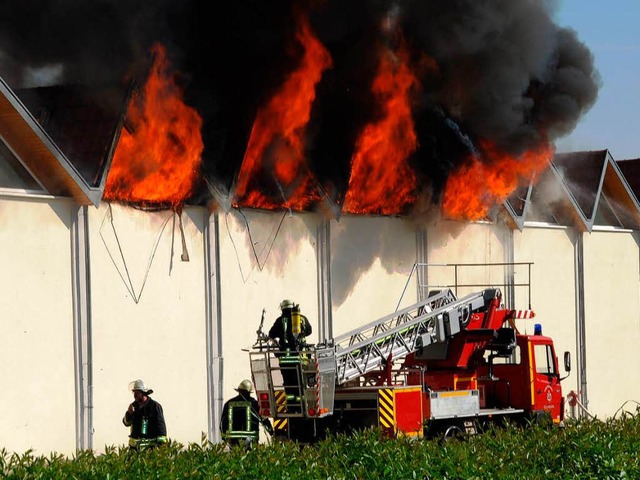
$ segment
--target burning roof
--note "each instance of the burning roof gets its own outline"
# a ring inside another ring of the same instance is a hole
[[[548,2],[523,0],[425,2],[403,1],[227,2],[209,13],[209,3],[202,0],[145,2],[74,0],[45,8],[30,2],[15,2],[0,18],[0,51],[5,67],[0,73],[18,88],[39,76],[50,82],[128,82],[134,77],[141,86],[129,107],[128,121],[115,154],[106,199],[131,202],[199,202],[210,195],[200,178],[226,195],[231,205],[267,208],[313,209],[326,202],[347,213],[405,214],[425,206],[441,208],[447,216],[478,219],[547,166],[553,154],[553,140],[570,132],[596,99],[599,81],[591,53],[572,31],[554,24]],[[172,184],[177,196],[161,197]],[[138,194],[141,183],[157,189]],[[26,22],[47,28],[23,28]],[[116,184],[121,187],[117,196],[110,187]]]
[[[88,86],[72,84],[62,86],[38,87],[18,90],[16,93],[24,105],[69,160],[87,184],[94,188],[103,187],[105,172],[108,168],[122,125],[123,110],[129,94],[125,89],[102,86]]]

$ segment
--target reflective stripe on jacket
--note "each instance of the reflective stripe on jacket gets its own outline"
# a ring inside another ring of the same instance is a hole
[[[129,438],[129,447],[133,449],[140,450],[153,447],[164,444],[168,442],[167,436],[160,436],[160,437],[148,439],[146,438],[143,439]]]
[[[256,414],[252,412],[252,403],[249,401],[244,401],[232,400],[227,403],[227,421],[226,423],[228,430],[221,433],[225,440],[236,439],[244,439],[249,438],[257,441],[259,433],[257,427],[255,419],[252,417]]]

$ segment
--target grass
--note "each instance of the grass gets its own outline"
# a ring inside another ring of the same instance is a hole
[[[367,430],[348,436],[338,436],[324,440],[313,446],[301,446],[291,442],[258,445],[250,451],[238,448],[227,451],[221,446],[204,441],[186,446],[173,442],[162,448],[140,453],[131,452],[125,447],[109,447],[101,456],[89,451],[81,451],[70,457],[60,455],[36,456],[30,451],[15,455],[0,449],[0,478],[7,479],[231,479],[393,479],[598,479],[640,479],[640,415],[626,415],[604,421],[586,420],[570,423],[563,429],[535,425],[525,428],[509,426],[460,440],[435,441],[383,438],[378,430]]]

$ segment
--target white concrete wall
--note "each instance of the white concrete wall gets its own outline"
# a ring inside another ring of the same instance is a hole
[[[101,451],[105,445],[119,445],[127,443],[128,429],[122,425],[121,419],[132,398],[127,383],[141,377],[155,392],[152,396],[163,406],[169,437],[182,443],[198,442],[208,427],[206,365],[204,258],[203,228],[205,212],[200,208],[188,208],[182,215],[188,261],[181,261],[182,243],[178,220],[172,211],[147,212],[125,207],[103,203],[99,209],[90,209],[92,331],[93,403],[94,449]]]
[[[405,220],[394,217],[367,217],[345,216],[330,224],[333,334],[336,336],[373,321],[395,311],[401,299],[400,308],[415,303],[417,296],[415,278],[403,294],[416,259],[416,234],[412,224]]]
[[[70,232],[73,204],[67,200],[12,199],[0,198],[0,364],[2,368],[0,402],[0,448],[21,452],[34,447],[36,454],[47,454],[52,451],[66,454],[75,451],[75,421],[73,326]]]
[[[164,406],[169,436],[182,443],[198,442],[208,427],[204,227],[207,215],[203,208],[189,207],[182,216],[189,262],[181,261],[182,240],[177,219],[171,211],[147,212],[104,203],[99,209],[89,207],[93,396],[93,446],[99,453],[107,445],[125,445],[128,433],[120,420],[132,397],[127,388],[129,381],[142,377],[156,392],[153,396]],[[32,448],[41,453],[75,451],[75,384],[70,229],[77,207],[67,200],[11,198],[0,198],[0,305],[3,317],[0,339],[0,360],[6,367],[3,379],[8,386],[0,396],[0,447],[19,452]],[[299,303],[314,327],[310,342],[318,341],[318,266],[316,244],[319,217],[314,214],[234,210],[219,214],[219,232],[223,397],[229,399],[240,380],[250,377],[247,349],[254,343],[263,307],[266,311],[265,333],[276,318],[280,301],[287,297]],[[584,236],[585,295],[589,408],[600,416],[612,415],[626,399],[639,400],[638,373],[626,366],[638,364],[640,336],[639,255],[634,233],[595,232]],[[330,222],[333,333],[337,335],[393,312],[404,291],[402,307],[417,300],[415,278],[406,286],[416,258],[416,235],[413,223],[401,218],[345,216]],[[531,300],[537,319],[518,326],[528,332],[534,323],[543,323],[544,333],[555,338],[558,355],[568,349],[576,357],[576,333],[574,248],[568,231],[549,228],[527,228],[513,233],[514,262],[533,262]],[[505,263],[511,233],[502,225],[440,222],[427,228],[427,263]],[[474,273],[462,272],[459,281],[493,284],[504,283],[503,270],[479,270]],[[451,269],[429,267],[429,283],[453,283]],[[526,308],[527,298],[523,291],[516,289],[516,307]],[[576,372],[564,383],[565,391],[578,388]],[[516,282],[525,274],[517,269]]]
[[[310,321],[313,331],[308,341],[314,344],[317,340],[318,320],[316,237],[318,216],[311,214],[269,212],[257,210],[233,210],[228,213],[220,213],[220,270],[223,350],[224,400],[236,395],[234,389],[245,378],[251,378],[248,352],[242,351],[255,343],[263,309],[266,311],[263,329],[266,334],[280,313],[279,304],[284,298],[289,299],[300,305],[301,311]]]
[[[541,324],[545,335],[552,337],[560,365],[561,375],[566,375],[563,369],[563,356],[565,351],[570,351],[573,367],[570,376],[562,383],[564,394],[572,390],[578,391],[579,382],[577,368],[577,328],[574,247],[572,239],[573,232],[566,229],[526,227],[522,232],[514,231],[514,262],[533,262],[531,270],[531,306],[536,314],[535,319],[517,321],[517,325],[522,333],[532,334],[536,323]],[[521,288],[516,295],[516,301],[520,296],[524,303],[528,301],[525,293]],[[527,308],[527,304],[516,304],[516,308]],[[516,274],[516,282],[524,280],[524,271],[520,279]]]
[[[613,415],[627,400],[640,401],[640,371],[637,367],[640,363],[640,326],[639,271],[638,245],[635,239],[637,234],[617,232],[593,232],[584,236],[584,266],[587,366],[588,410],[600,417]],[[627,411],[635,412],[636,402],[624,406]]]

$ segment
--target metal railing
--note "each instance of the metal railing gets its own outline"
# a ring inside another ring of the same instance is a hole
[[[415,275],[419,301],[425,299],[431,290],[451,289],[456,296],[460,296],[460,290],[465,289],[467,294],[474,289],[479,290],[490,287],[502,288],[504,296],[503,301],[508,308],[516,308],[516,288],[526,290],[526,303],[531,310],[531,269],[534,262],[508,262],[486,263],[426,263],[416,262],[413,266],[395,310],[398,310]],[[453,279],[451,283],[428,283],[429,269],[451,269],[449,277]],[[492,277],[496,269],[501,269],[500,275],[501,281],[493,281],[493,277],[488,281],[478,282],[468,281],[474,276],[467,270],[484,268],[487,277]],[[516,282],[516,277],[520,272],[521,266],[526,273],[526,279]]]

